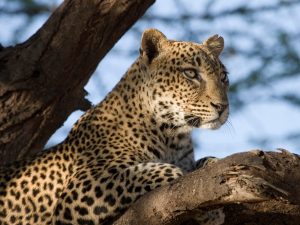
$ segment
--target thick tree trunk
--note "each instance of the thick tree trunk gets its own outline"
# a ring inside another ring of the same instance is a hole
[[[239,225],[243,224],[268,225],[266,224],[279,225],[285,224],[292,225],[300,225],[300,158],[284,150],[280,153],[256,151],[250,152],[235,154],[185,176],[171,184],[157,189],[149,193],[142,197],[129,208],[122,216],[112,223],[114,225],[183,225],[198,224],[191,220],[200,210],[207,211],[218,208],[222,208],[225,215],[224,225]]]
[[[28,40],[22,44],[4,49],[0,52],[0,165],[4,165],[5,163],[31,155],[41,150],[52,133],[62,125],[70,113],[77,109],[86,110],[89,106],[89,102],[84,98],[85,92],[83,88],[99,62],[117,41],[146,10],[156,0],[93,0],[89,1],[79,0],[65,0],[63,4],[55,11],[41,29]]]

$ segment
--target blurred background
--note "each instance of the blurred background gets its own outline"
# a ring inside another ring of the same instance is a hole
[[[234,0],[229,1],[225,0],[158,0],[147,12],[119,41],[99,65],[85,88],[88,93],[87,97],[93,104],[97,104],[113,87],[138,55],[141,34],[144,29],[152,27],[159,29],[170,39],[183,40],[201,42],[211,35],[218,34],[225,38],[225,50],[222,55],[222,59],[228,70],[231,83],[230,93],[231,115],[229,121],[220,129],[215,131],[203,130],[197,130],[192,134],[196,145],[196,158],[211,155],[222,157],[237,152],[253,149],[262,148],[266,150],[274,150],[278,148],[284,148],[300,154],[300,1],[290,0],[254,0],[250,1]],[[45,22],[51,13],[60,4],[62,0],[0,0],[0,43],[5,47],[25,41],[29,37]],[[47,143],[47,147],[62,141],[65,137],[73,124],[83,112],[75,111],[64,124],[51,138]]]

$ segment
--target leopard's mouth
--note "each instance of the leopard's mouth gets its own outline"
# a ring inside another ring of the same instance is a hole
[[[192,127],[197,128],[210,129],[215,130],[213,129],[217,129],[221,127],[223,123],[220,120],[220,118],[217,118],[203,123],[200,117],[193,115],[188,115],[184,117],[187,124]]]
[[[190,126],[198,128],[201,126],[201,118],[197,116],[191,115],[186,115],[184,118],[187,124]]]

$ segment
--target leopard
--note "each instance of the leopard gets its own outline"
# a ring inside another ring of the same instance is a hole
[[[74,125],[65,140],[55,146],[40,152],[35,157],[15,162],[0,170],[0,225],[16,224],[20,225],[45,224],[68,225],[103,225],[123,212],[140,197],[158,187],[172,183],[178,178],[196,169],[200,164],[194,158],[193,144],[191,134],[193,128],[217,129],[225,123],[229,115],[228,89],[229,83],[227,70],[219,58],[224,46],[224,39],[218,35],[213,35],[203,42],[177,41],[169,39],[159,30],[152,28],[143,31],[138,57],[113,89],[102,101],[85,112]]]

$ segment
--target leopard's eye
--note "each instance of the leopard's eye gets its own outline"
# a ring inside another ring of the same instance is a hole
[[[228,77],[228,72],[227,71],[223,71],[220,76],[221,82],[222,82],[226,84],[229,82]]]
[[[182,71],[187,78],[192,79],[199,79],[199,73],[194,69],[185,69]]]

